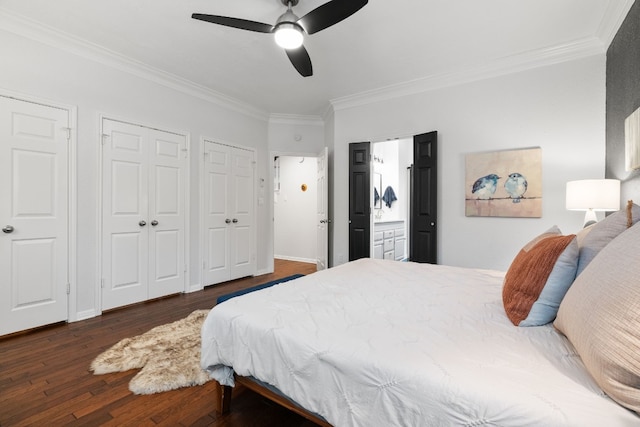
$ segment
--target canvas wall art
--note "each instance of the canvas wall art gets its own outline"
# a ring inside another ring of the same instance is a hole
[[[532,217],[537,218],[542,216],[542,151],[540,147],[467,154],[465,158],[465,216],[494,217]]]
[[[626,171],[631,171],[640,168],[640,107],[625,120],[625,167]]]

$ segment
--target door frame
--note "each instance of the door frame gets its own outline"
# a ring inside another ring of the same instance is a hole
[[[67,278],[68,282],[67,299],[67,322],[71,322],[84,319],[77,311],[77,236],[77,133],[78,129],[77,122],[77,106],[62,103],[44,98],[7,90],[2,88],[0,91],[0,96],[20,101],[33,103],[67,111],[69,128],[69,144],[67,156],[68,166],[67,174],[68,180],[67,184],[68,200],[67,234],[68,239],[67,262]]]
[[[98,152],[96,170],[98,171],[97,182],[97,209],[96,213],[97,233],[97,248],[95,294],[95,311],[94,316],[102,315],[102,285],[103,269],[102,260],[103,254],[102,250],[103,244],[103,226],[102,222],[103,196],[103,153],[104,135],[103,126],[104,120],[108,120],[120,122],[132,125],[174,134],[185,137],[186,151],[186,161],[184,202],[185,206],[184,243],[184,262],[186,269],[184,276],[184,281],[183,292],[189,292],[189,285],[191,281],[191,269],[189,264],[190,256],[190,188],[191,140],[189,132],[162,126],[151,125],[144,122],[121,117],[116,115],[104,113],[99,113],[98,116],[96,141],[98,146]]]
[[[301,157],[318,159],[318,152],[302,151],[283,151],[275,150],[269,152],[268,162],[269,174],[269,182],[267,188],[269,192],[268,196],[269,204],[269,238],[271,243],[268,248],[269,251],[267,265],[265,274],[274,272],[274,248],[275,244],[274,209],[274,174],[273,161],[275,157]]]
[[[200,202],[199,213],[199,240],[198,244],[200,253],[198,258],[199,266],[197,270],[199,274],[198,282],[190,286],[188,292],[193,292],[204,289],[205,285],[204,280],[205,259],[204,259],[206,239],[204,238],[205,222],[205,206],[201,203],[205,200],[205,173],[204,169],[205,153],[205,142],[209,142],[228,146],[236,149],[249,151],[253,152],[255,161],[254,174],[254,187],[257,191],[253,199],[253,249],[255,258],[255,263],[253,275],[264,274],[258,271],[258,200],[261,186],[258,186],[259,172],[258,164],[259,158],[259,152],[257,148],[243,145],[231,142],[218,138],[205,136],[201,136],[199,142],[198,156],[199,172],[199,198]]]
[[[413,151],[414,161],[415,163],[415,137],[430,134],[435,134],[437,139],[437,131],[427,131],[422,130],[412,132],[407,136],[380,136],[373,138],[363,139],[364,142],[359,143],[369,143],[369,150],[371,155],[373,141],[381,142],[387,140],[397,139],[402,140],[410,140],[414,147]],[[373,220],[373,195],[370,193],[369,232],[370,241],[368,247],[370,257],[372,256],[371,252],[373,248]],[[351,170],[350,149],[351,145],[358,142],[352,142],[347,144],[349,173],[348,171],[349,182],[351,179]],[[349,223],[347,245],[347,252],[351,254],[351,226]],[[437,216],[437,202],[438,198],[437,191],[437,180],[439,172],[436,167],[436,173],[435,177],[436,181],[436,218]],[[409,225],[414,221],[411,217],[411,208],[408,213],[408,223]],[[406,256],[410,257],[410,246],[406,247]],[[415,240],[410,235],[410,230],[407,228],[406,232],[409,236],[410,241]],[[368,171],[370,176],[373,172],[373,167],[371,163]],[[436,250],[435,258],[437,263],[437,240],[435,244]],[[349,222],[351,221],[351,215],[349,211],[347,217]],[[436,240],[438,233],[436,222],[435,235]],[[369,181],[369,190],[371,193],[372,185]],[[436,151],[436,161],[436,165],[438,160]]]

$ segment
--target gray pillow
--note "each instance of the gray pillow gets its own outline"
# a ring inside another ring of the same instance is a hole
[[[614,400],[631,410],[640,413],[640,334],[640,224],[632,227],[619,235],[598,254],[588,268],[575,281],[566,294],[560,305],[554,326],[568,338],[575,348],[586,368],[601,388]]]
[[[613,239],[628,228],[628,215],[631,215],[631,225],[635,224],[640,218],[640,206],[632,203],[632,206],[614,213],[594,225],[589,232],[580,243],[578,265],[576,275],[577,277],[601,250]]]

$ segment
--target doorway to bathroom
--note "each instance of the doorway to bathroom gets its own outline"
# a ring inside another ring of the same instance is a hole
[[[404,139],[395,139],[377,143],[363,142],[349,144],[349,260],[367,257],[437,263],[437,132],[433,131]]]
[[[373,198],[371,224],[373,235],[370,252],[373,258],[402,261],[407,259],[410,240],[408,233],[410,226],[409,218],[410,208],[410,174],[413,161],[412,138],[404,138],[371,143],[372,171],[372,186]]]

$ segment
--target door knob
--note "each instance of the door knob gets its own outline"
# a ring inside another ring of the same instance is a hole
[[[14,227],[10,225],[8,225],[3,228],[2,229],[3,232],[8,234],[13,232],[14,231]]]
[[[232,223],[231,222],[231,220],[227,218],[226,220],[225,218],[225,223],[228,224]]]
[[[234,218],[232,221],[234,224],[237,223],[238,223],[238,219]]]
[[[152,226],[156,226],[158,225],[158,221],[157,220],[153,220],[151,223]]]
[[[139,226],[143,227],[146,226],[146,222],[144,220],[140,220],[142,221],[139,221]]]

